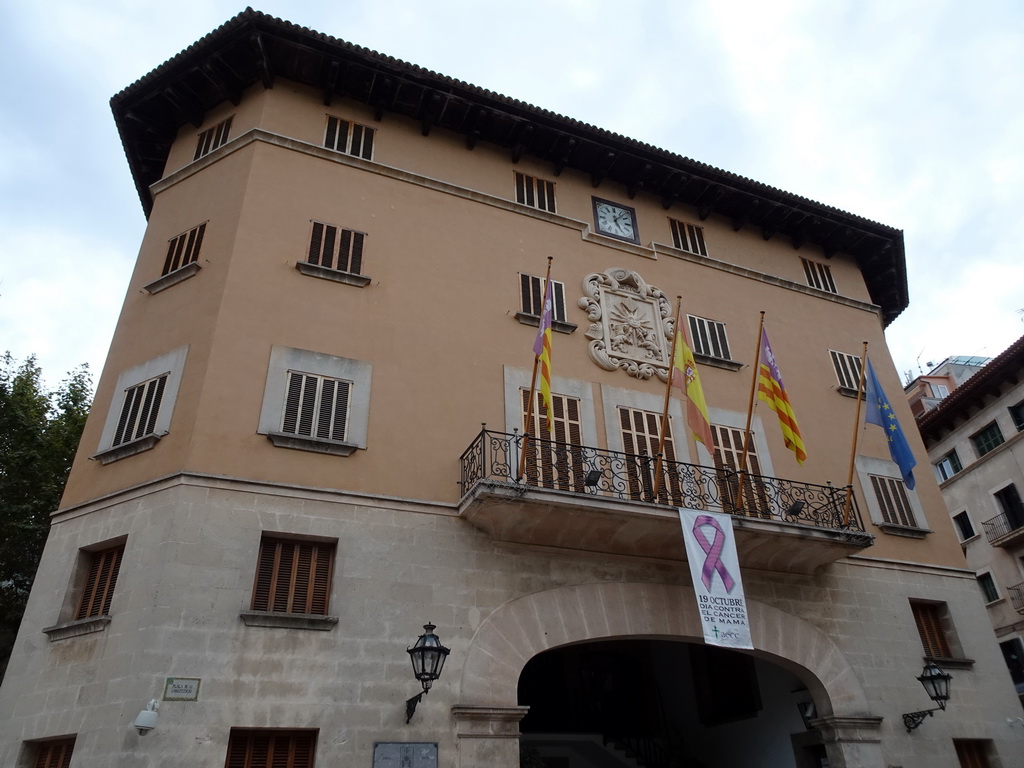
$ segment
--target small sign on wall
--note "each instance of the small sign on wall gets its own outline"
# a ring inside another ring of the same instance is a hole
[[[197,701],[200,687],[201,679],[197,678],[166,678],[163,701]]]
[[[397,742],[377,742],[374,746],[373,768],[437,768],[437,743],[411,742],[407,743]]]

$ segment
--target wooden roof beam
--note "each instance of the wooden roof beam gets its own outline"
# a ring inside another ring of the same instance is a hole
[[[591,174],[591,183],[594,188],[598,187],[610,171],[618,156],[616,152],[612,151],[607,151],[602,157]]]
[[[256,54],[256,62],[262,84],[265,89],[272,89],[274,78],[271,63],[264,44],[261,34],[258,32],[253,32],[250,38],[251,44],[253,49]]]
[[[421,126],[421,132],[424,137],[429,136],[431,130],[440,118],[444,110],[446,102],[437,91],[428,92],[422,111]]]
[[[634,199],[637,193],[644,188],[652,170],[652,163],[646,163],[634,177],[627,187],[627,195],[630,200]]]
[[[555,154],[555,159],[553,163],[553,171],[555,176],[558,177],[568,164],[577,146],[577,139],[562,135],[558,141],[558,148]]]
[[[333,59],[329,62],[327,71],[324,79],[323,102],[324,106],[330,107],[340,79],[341,73],[341,64],[337,59]]]
[[[241,90],[237,84],[231,84],[228,80],[226,74],[218,70],[214,60],[206,60],[199,68],[202,73],[223,95],[223,97],[237,107],[241,101]]]
[[[511,153],[511,157],[513,164],[518,164],[523,154],[529,147],[534,136],[535,130],[535,126],[531,123],[518,123],[515,130],[515,136],[512,144]]]

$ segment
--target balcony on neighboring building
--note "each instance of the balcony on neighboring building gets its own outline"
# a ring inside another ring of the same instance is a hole
[[[685,555],[677,507],[686,507],[732,514],[740,562],[747,567],[805,573],[870,546],[874,537],[865,532],[854,495],[839,487],[736,472],[727,466],[709,467],[673,461],[658,463],[655,457],[529,438],[523,460],[523,435],[482,430],[461,457],[461,489],[460,515],[498,541],[682,561]]]
[[[1011,516],[1004,513],[984,522],[983,526],[988,540],[991,545],[1004,547],[1024,542],[1024,520],[1019,519],[1016,515]]]
[[[1011,603],[1014,609],[1019,613],[1024,614],[1024,583],[1021,583],[1007,588]]]

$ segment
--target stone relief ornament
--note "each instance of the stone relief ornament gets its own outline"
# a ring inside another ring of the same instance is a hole
[[[578,306],[586,311],[591,324],[584,335],[589,339],[588,354],[596,364],[606,370],[623,369],[630,375],[645,380],[656,374],[663,381],[667,381],[674,327],[671,303],[662,291],[647,284],[638,273],[622,268],[611,268],[602,273],[588,274],[583,282],[584,296],[578,300]]]

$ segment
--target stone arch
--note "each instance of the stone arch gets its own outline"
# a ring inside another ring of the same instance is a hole
[[[556,588],[514,599],[494,611],[479,628],[465,657],[460,684],[460,706],[503,708],[516,707],[519,676],[528,661],[541,652],[558,646],[585,641],[627,637],[664,637],[703,642],[693,589],[674,585],[639,583],[594,583]],[[820,716],[863,717],[869,713],[865,692],[844,655],[827,635],[801,618],[748,598],[747,605],[755,653],[794,672],[805,682],[814,697]]]

